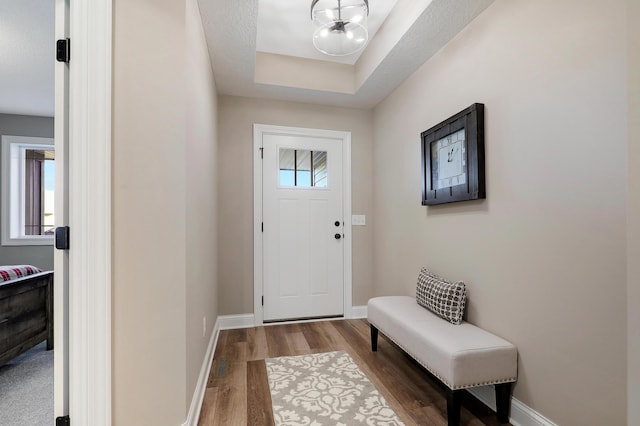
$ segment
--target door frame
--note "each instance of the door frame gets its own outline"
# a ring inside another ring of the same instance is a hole
[[[68,64],[56,63],[56,99],[65,95],[61,67],[68,67],[68,198],[68,223],[57,222],[55,226],[70,225],[70,240],[68,276],[68,288],[59,288],[54,303],[55,329],[62,332],[68,348],[66,378],[62,369],[56,369],[53,379],[66,381],[67,389],[62,386],[55,386],[55,417],[69,415],[73,424],[110,425],[112,416],[111,391],[112,354],[111,347],[111,179],[112,31],[112,0],[56,0],[56,13],[66,2],[69,9],[68,33],[56,27],[56,38],[71,37],[71,58]],[[64,131],[60,127],[55,137],[63,137]],[[60,107],[56,104],[56,116]]]
[[[69,415],[69,336],[68,323],[69,309],[68,305],[69,259],[69,251],[53,249],[54,265],[54,322],[54,418]],[[55,192],[69,195],[68,176],[68,148],[69,130],[68,126],[69,110],[69,66],[64,63],[55,62],[54,71],[54,90],[55,94],[54,119],[54,141],[56,153],[56,167],[58,171],[55,177]],[[59,40],[70,36],[69,25],[69,0],[55,0],[55,39]],[[67,198],[58,196],[54,199],[55,219],[55,227],[69,225],[69,212]]]
[[[344,291],[343,302],[344,306],[343,311],[344,318],[352,318],[352,241],[351,212],[351,133],[352,132],[258,124],[253,124],[253,168],[254,182],[253,187],[254,203],[254,251],[254,323],[257,327],[263,324],[263,307],[262,303],[263,289],[263,234],[262,230],[263,214],[263,189],[262,142],[264,134],[277,134],[338,139],[342,141],[343,167],[343,199],[344,243],[343,258],[344,262],[343,283]]]

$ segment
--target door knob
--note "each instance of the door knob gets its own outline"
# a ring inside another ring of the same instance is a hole
[[[340,222],[339,221],[335,221],[334,224],[337,228],[338,227],[340,226]]]
[[[334,237],[337,241],[338,240],[341,238],[341,234],[337,233],[334,235]]]

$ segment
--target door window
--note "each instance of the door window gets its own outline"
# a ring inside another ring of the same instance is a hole
[[[322,151],[302,150],[286,148],[279,148],[279,186],[284,187],[327,188],[328,175],[327,177],[327,151]]]

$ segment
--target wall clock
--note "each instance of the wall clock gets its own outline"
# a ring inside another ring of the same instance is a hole
[[[435,126],[421,133],[422,157],[422,205],[431,205],[486,198],[485,183],[484,152],[484,104],[476,103]]]

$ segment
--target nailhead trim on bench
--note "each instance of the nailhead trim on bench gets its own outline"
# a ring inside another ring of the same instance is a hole
[[[476,383],[461,385],[454,387],[451,386],[447,381],[417,358],[414,354],[409,351],[391,337],[384,333],[385,332],[381,329],[374,323],[368,320],[371,325],[372,325],[382,332],[386,337],[392,341],[399,347],[413,358],[417,362],[421,365],[444,384],[451,389],[454,390],[469,388],[479,386],[485,386],[513,382],[517,381],[517,378],[512,378],[501,380]]]

